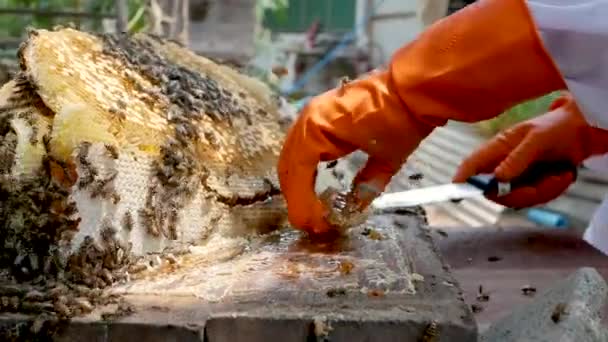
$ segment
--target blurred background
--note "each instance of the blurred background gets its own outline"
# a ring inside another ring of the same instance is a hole
[[[386,64],[396,49],[415,38],[424,28],[474,2],[474,0],[38,0],[0,0],[0,82],[5,83],[18,68],[17,50],[29,27],[50,29],[56,25],[70,26],[92,32],[148,32],[175,40],[210,58],[230,64],[260,79],[282,95],[294,116],[310,97],[334,87],[345,78],[354,79]],[[472,125],[452,123],[435,131],[420,147],[391,186],[393,190],[444,183],[448,182],[460,161],[484,141],[500,131],[518,122],[543,113],[556,94],[550,95],[519,105],[494,119]],[[528,211],[512,212],[483,199],[432,205],[428,209],[432,224],[442,226],[464,225],[474,227],[495,224],[514,218],[518,224],[545,224],[529,219]],[[583,168],[578,182],[563,196],[540,209],[562,215],[574,229],[583,229],[608,188],[608,180]],[[410,176],[420,172],[425,178],[413,182]]]

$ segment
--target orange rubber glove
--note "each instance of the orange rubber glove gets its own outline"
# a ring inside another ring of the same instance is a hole
[[[293,226],[315,233],[324,233],[331,229],[326,219],[327,211],[314,193],[314,182],[318,161],[334,160],[360,148],[370,156],[368,163],[355,179],[355,184],[369,184],[382,191],[410,154],[435,127],[445,124],[448,119],[473,122],[491,118],[518,103],[565,87],[565,83],[541,43],[524,0],[481,0],[460,11],[437,22],[411,43],[398,50],[391,60],[389,69],[347,84],[340,89],[331,90],[311,100],[289,131],[281,153],[278,168],[281,187],[288,205],[289,219]]]
[[[462,163],[454,178],[454,182],[464,182],[469,177],[478,173],[494,173],[499,180],[508,181],[520,175],[533,163],[539,161],[571,161],[575,166],[594,155],[608,153],[608,131],[589,126],[577,106],[570,93],[566,92],[550,106],[550,112],[538,117],[518,124],[498,135],[475,152]],[[543,178],[536,184],[518,189],[505,196],[489,198],[496,202],[512,208],[525,208],[551,201],[563,193],[575,179],[575,175],[571,172],[566,171],[561,174]]]

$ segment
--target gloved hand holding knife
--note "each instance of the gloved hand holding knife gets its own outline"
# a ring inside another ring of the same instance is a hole
[[[495,137],[462,162],[453,179],[454,182],[464,182],[470,177],[480,173],[491,172],[500,180],[511,180],[519,176],[532,165],[544,161],[564,161],[576,166],[592,155],[604,154],[608,149],[608,131],[592,127],[586,122],[570,93],[566,92],[554,101],[549,112],[536,118],[518,124]],[[575,180],[576,172],[565,167],[560,170],[548,170],[547,175],[530,184],[516,189],[504,196],[489,195],[489,198],[502,205],[514,208],[523,208],[545,203],[554,199],[563,193]]]
[[[313,98],[304,109],[287,136],[278,165],[281,186],[288,205],[290,223],[311,233],[323,233],[332,229],[326,220],[327,210],[313,192],[317,164],[321,161],[333,160],[359,149],[370,155],[368,162],[355,179],[355,184],[383,190],[392,177],[425,137],[449,120],[476,122],[494,117],[516,104],[567,87],[564,79],[536,33],[536,28],[524,0],[482,0],[436,23],[420,35],[418,39],[398,50],[391,60],[388,70],[379,72]],[[589,155],[608,152],[608,132],[588,126],[572,100],[565,98],[556,103],[552,112],[515,128],[498,137],[463,163],[454,180],[460,182],[479,172],[495,172],[500,181],[509,181],[535,160],[566,160],[576,165]],[[523,206],[557,196],[575,178],[571,171],[541,179],[536,185],[525,187],[501,199],[506,205]],[[554,146],[534,149],[526,146],[546,142]],[[560,144],[548,139],[554,129]],[[567,129],[571,136],[562,136]]]

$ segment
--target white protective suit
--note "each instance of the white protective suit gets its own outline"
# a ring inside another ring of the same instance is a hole
[[[546,48],[564,77],[567,85],[588,122],[593,126],[604,129],[608,128],[608,0],[529,0],[527,2],[533,18],[539,30],[541,38]],[[583,237],[586,241],[605,254],[608,254],[608,197],[606,197],[594,216]],[[585,165],[595,170],[608,173],[608,155],[591,158]]]
[[[425,28],[429,26],[438,20],[446,16],[448,12],[449,4],[449,0],[418,0],[417,7],[417,14],[423,28]]]

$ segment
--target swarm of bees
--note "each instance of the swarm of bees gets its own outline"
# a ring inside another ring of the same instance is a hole
[[[420,338],[420,342],[436,342],[439,340],[440,334],[438,323],[435,321],[431,321],[427,326],[424,331],[422,337]]]
[[[567,309],[567,304],[565,303],[557,303],[554,308],[551,315],[551,320],[556,324],[562,321],[563,317],[567,315],[568,314]]]
[[[42,335],[53,335],[60,323],[74,317],[92,312],[96,306],[117,303],[127,305],[119,298],[115,296],[105,295],[101,289],[93,289],[85,286],[67,282],[52,281],[45,284],[32,285],[16,284],[0,284],[0,311],[5,312],[22,313],[31,315],[35,317],[27,324],[17,326],[12,330],[0,330],[0,339],[5,340],[11,340],[15,338],[28,340],[38,338]]]

